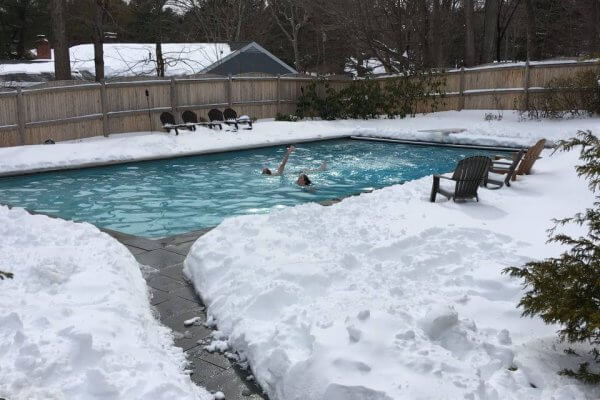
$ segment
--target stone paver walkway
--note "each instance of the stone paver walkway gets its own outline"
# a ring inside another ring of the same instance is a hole
[[[105,231],[125,245],[141,264],[148,266],[148,268],[143,272],[153,296],[151,302],[159,315],[160,321],[175,332],[175,344],[183,349],[191,363],[192,373],[191,377],[194,382],[212,392],[220,391],[224,393],[226,400],[254,400],[267,398],[262,391],[249,377],[249,373],[220,353],[210,353],[203,349],[202,341],[210,342],[211,329],[201,325],[184,326],[184,321],[196,317],[201,317],[201,323],[206,321],[205,306],[196,294],[191,284],[185,278],[182,271],[184,260],[195,240],[209,230],[198,231],[156,240],[152,240],[105,229]]]

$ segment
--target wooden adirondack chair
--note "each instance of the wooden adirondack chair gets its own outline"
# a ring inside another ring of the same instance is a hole
[[[431,202],[435,202],[437,193],[441,194],[449,199],[457,200],[465,200],[475,198],[478,202],[478,196],[477,191],[488,172],[491,162],[490,157],[480,156],[475,156],[461,160],[457,165],[452,177],[441,175],[433,175],[433,184],[430,199]],[[440,179],[446,179],[454,182],[454,191],[445,189],[440,186]]]
[[[498,159],[493,161],[488,173],[484,181],[484,186],[489,188],[488,184],[498,185],[497,186],[489,189],[498,189],[505,185],[510,187],[510,182],[516,174],[516,170],[525,153],[525,149],[522,149],[515,153],[511,162]],[[503,179],[496,179],[495,174],[504,174],[507,176]]]
[[[210,128],[219,127],[217,128],[222,129],[222,124],[215,122],[216,123],[210,122],[199,122],[196,113],[190,110],[187,110],[182,113],[182,119],[186,125],[191,126],[195,131],[195,126],[199,125],[200,126],[206,126]]]
[[[235,128],[236,131],[238,128],[238,123],[235,121],[228,121],[224,119],[224,117],[223,112],[217,109],[212,109],[208,112],[208,116],[211,123],[220,122],[218,123],[223,123],[227,125],[233,125]]]
[[[246,116],[244,116],[240,118],[238,118],[237,112],[231,108],[228,108],[223,111],[223,114],[225,121],[229,121],[237,123],[239,125],[248,125],[247,129],[251,130],[252,128],[252,120]]]
[[[176,124],[176,122],[174,116],[169,112],[163,112],[160,116],[160,120],[162,124],[163,130],[164,128],[166,132],[170,132],[172,130],[176,131],[175,132],[177,136],[179,133],[178,129],[187,129],[192,130],[192,129],[184,124]]]
[[[536,160],[540,158],[540,155],[544,148],[547,139],[541,139],[533,146],[527,151],[517,169],[517,175],[522,175],[524,174],[529,175],[534,164]],[[515,175],[513,180],[517,178]]]

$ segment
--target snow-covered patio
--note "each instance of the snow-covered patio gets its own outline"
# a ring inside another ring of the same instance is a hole
[[[548,149],[534,167],[533,175],[522,177],[510,187],[495,191],[481,189],[479,203],[428,202],[431,176],[353,197],[327,208],[311,203],[259,215],[229,218],[194,243],[184,268],[218,325],[215,347],[229,347],[248,359],[255,378],[272,400],[305,399],[351,400],[366,399],[599,399],[600,390],[556,374],[562,368],[576,366],[582,359],[565,355],[555,338],[556,327],[544,325],[539,319],[522,319],[516,305],[522,293],[519,282],[501,274],[503,268],[558,254],[562,248],[544,242],[552,218],[568,216],[592,204],[593,197],[584,180],[575,176],[576,152],[553,154]],[[67,222],[0,206],[0,269],[15,273],[15,279],[0,282],[0,396],[91,398],[213,398],[209,393],[194,386],[186,375],[183,352],[173,346],[172,334],[153,318],[139,265],[124,247],[89,224]],[[600,131],[600,118],[553,121],[520,121],[516,113],[505,111],[501,121],[484,121],[485,111],[440,112],[401,120],[279,122],[258,120],[253,131],[223,132],[201,129],[176,136],[162,132],[139,132],[58,144],[0,148],[0,176],[36,171],[88,166],[266,146],[355,135],[451,143],[517,147],[531,145],[541,137],[554,141],[574,136],[578,130]],[[422,132],[450,128],[465,129],[459,133]]]

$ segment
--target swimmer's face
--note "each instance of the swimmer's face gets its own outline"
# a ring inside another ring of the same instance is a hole
[[[263,174],[268,175],[272,175],[272,173],[270,169],[268,168],[263,168],[262,173]]]
[[[296,183],[301,186],[308,186],[310,183],[307,176],[303,174],[299,176]]]

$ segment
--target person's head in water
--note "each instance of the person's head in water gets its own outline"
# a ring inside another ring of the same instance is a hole
[[[311,182],[309,178],[306,174],[300,174],[298,178],[296,183],[301,186],[308,186],[312,183]]]
[[[264,169],[263,167],[262,174],[268,175],[272,175],[272,171],[268,168],[265,167]]]

